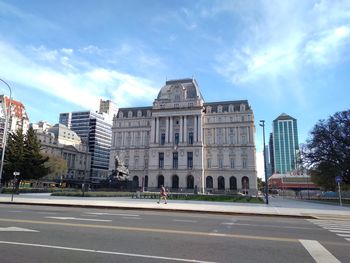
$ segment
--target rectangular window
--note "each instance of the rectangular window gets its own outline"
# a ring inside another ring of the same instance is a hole
[[[179,133],[175,133],[175,144],[178,145],[179,143]]]
[[[193,144],[193,132],[189,132],[189,141],[188,139],[189,144]]]
[[[178,167],[178,152],[173,152],[173,169],[177,169]]]
[[[231,168],[234,168],[235,167],[234,163],[234,159],[230,159],[230,164]]]
[[[223,159],[219,159],[219,168],[221,168],[222,170],[223,166]]]
[[[193,152],[187,152],[187,165],[188,169],[192,169],[193,167]]]
[[[165,133],[162,133],[161,136],[160,144],[163,145],[165,144]]]
[[[211,158],[207,159],[207,168],[211,168],[211,159],[209,159]]]
[[[161,152],[159,154],[159,168],[162,169],[164,168],[164,154],[165,153]]]
[[[242,164],[243,168],[247,168],[247,159],[245,158],[242,159]]]

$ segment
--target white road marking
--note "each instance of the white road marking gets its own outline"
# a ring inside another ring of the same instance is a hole
[[[16,210],[11,210],[7,212],[14,213],[20,213],[24,211]]]
[[[44,217],[47,218],[51,219],[68,220],[73,220],[84,221],[88,221],[105,222],[110,222],[113,220],[97,219],[82,218],[68,217]]]
[[[317,241],[315,240],[303,240],[299,239],[300,242],[313,258],[316,262],[317,263],[341,263],[338,259],[333,256],[330,252]]]
[[[338,236],[345,237],[350,237],[350,234],[337,234]]]
[[[125,256],[134,257],[147,258],[164,260],[173,261],[187,262],[202,263],[216,263],[214,262],[204,261],[192,259],[175,258],[158,256],[146,255],[142,254],[126,253],[121,252],[107,251],[88,249],[76,248],[59,246],[55,246],[40,244],[22,243],[18,242],[0,241],[0,244],[16,245],[36,247],[47,248],[65,250],[84,252],[96,253],[103,254],[107,254]]]
[[[55,212],[36,212],[39,214],[58,214]]]
[[[40,232],[36,230],[22,228],[16,227],[0,227],[0,232]]]
[[[342,230],[329,230],[330,232],[337,233],[349,233],[350,235],[350,231]]]
[[[177,219],[173,219],[174,222],[183,222],[192,223],[196,223],[199,221],[193,220],[187,220]]]
[[[99,215],[104,215],[119,216],[134,217],[139,217],[139,215],[133,214],[129,214],[113,213],[104,213],[100,212],[102,213],[94,212],[96,213],[92,212],[89,212],[84,214]]]
[[[345,240],[350,241],[350,238],[345,238]]]
[[[127,219],[136,220],[140,220],[143,218],[133,217],[122,217],[122,219]]]
[[[230,225],[231,226],[236,224],[233,222],[224,222],[220,224],[225,225]]]

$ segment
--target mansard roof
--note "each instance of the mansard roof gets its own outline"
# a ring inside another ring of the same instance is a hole
[[[125,117],[127,117],[130,111],[132,112],[132,117],[137,117],[138,112],[141,111],[141,117],[147,117],[147,112],[152,110],[152,107],[134,107],[130,108],[119,108],[118,115],[119,118],[122,114]]]
[[[245,109],[248,110],[252,110],[248,102],[248,100],[237,100],[235,101],[226,101],[212,102],[204,103],[204,107],[210,106],[211,107],[213,112],[217,112],[217,107],[221,105],[223,108],[223,112],[227,111],[227,112],[229,111],[229,107],[231,104],[234,108],[234,111],[240,111],[240,105],[243,104],[245,105]]]
[[[203,100],[203,98],[201,94],[197,83],[195,79],[185,78],[186,79],[170,80],[166,81],[166,85],[162,87],[158,94],[157,99],[158,100],[166,102],[178,102],[177,100],[183,101],[190,100],[200,99]],[[179,97],[176,96],[178,93]]]

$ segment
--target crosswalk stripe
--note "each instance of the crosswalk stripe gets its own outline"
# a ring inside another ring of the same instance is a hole
[[[336,221],[336,222],[333,220],[317,220],[309,219],[308,221],[328,231],[336,234],[337,236],[342,237],[347,241],[350,241],[350,238],[346,238],[349,237],[350,237],[350,221]]]
[[[328,250],[317,241],[315,240],[299,240],[304,247],[309,253],[312,257],[317,263],[341,263],[338,259],[333,256]]]
[[[338,230],[329,230],[330,232],[339,233],[349,233],[350,235],[350,231]]]
[[[350,234],[337,234],[338,236],[345,237],[350,237]]]

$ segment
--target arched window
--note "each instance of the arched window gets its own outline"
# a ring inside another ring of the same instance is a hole
[[[187,178],[187,189],[194,189],[194,177],[192,175],[188,175]]]
[[[231,177],[230,178],[230,190],[237,190],[237,181],[235,177],[233,176]]]
[[[179,187],[179,177],[177,175],[173,175],[172,178],[172,188],[174,189],[178,189]]]
[[[218,189],[221,190],[225,190],[225,180],[223,176],[219,176],[218,179]]]
[[[158,188],[162,187],[160,186],[163,185],[164,187],[164,176],[163,175],[159,175],[158,178]]]
[[[206,188],[213,188],[213,178],[211,176],[207,176],[206,179]]]
[[[139,187],[139,180],[138,176],[134,176],[133,179],[133,186],[137,188]]]
[[[245,177],[242,177],[242,189],[249,189],[249,178],[247,176],[243,176]]]

